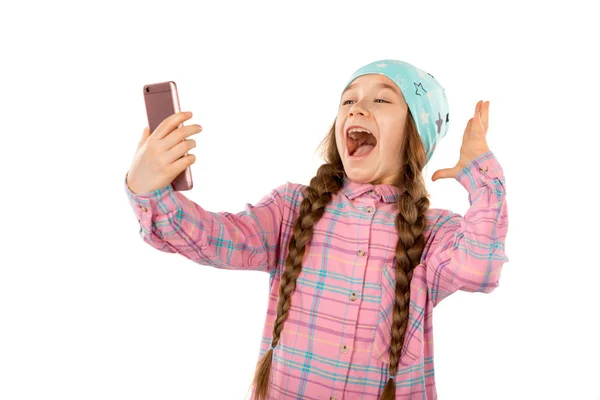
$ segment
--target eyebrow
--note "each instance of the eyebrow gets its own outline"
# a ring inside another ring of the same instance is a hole
[[[400,94],[396,86],[388,84],[388,83],[383,82],[381,83],[376,84],[376,87],[381,88],[386,88],[390,89],[396,93],[396,94]],[[342,95],[347,91],[353,88],[358,84],[355,82],[350,85],[343,91]]]

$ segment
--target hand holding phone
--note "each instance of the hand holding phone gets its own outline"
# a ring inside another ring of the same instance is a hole
[[[189,135],[199,132],[192,129],[202,129],[198,125],[194,128],[186,128],[178,134],[174,132],[183,128],[183,122],[191,117],[181,113],[177,86],[174,81],[168,81],[144,85],[143,92],[148,124],[139,145],[130,171],[126,182],[134,184],[134,188],[130,187],[134,193],[138,194],[152,191],[166,186],[170,183],[174,191],[183,191],[192,189],[193,185],[190,165],[195,162],[195,156],[188,157],[187,150],[195,146],[195,142],[191,139],[185,140]],[[160,137],[145,145],[150,135]],[[185,161],[177,162],[180,158]],[[166,183],[165,179],[172,179]],[[159,174],[153,177],[152,173]],[[139,170],[146,167],[145,171]],[[129,179],[129,174],[134,175]],[[178,172],[175,176],[171,175]]]
[[[185,139],[192,135],[200,132],[203,128],[197,124],[183,126],[183,122],[192,117],[183,112],[178,112],[164,119],[151,134],[149,125],[145,127],[129,171],[127,175],[127,184],[133,193],[138,194],[150,192],[164,187],[171,183],[194,163],[196,159],[195,155],[186,153],[197,145],[193,139]]]

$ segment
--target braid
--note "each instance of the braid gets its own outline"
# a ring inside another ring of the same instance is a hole
[[[304,198],[300,205],[299,215],[294,224],[293,231],[288,247],[289,252],[286,260],[285,269],[282,274],[278,295],[277,311],[274,326],[273,337],[271,346],[275,347],[279,342],[284,323],[288,317],[291,301],[291,296],[296,287],[296,281],[302,270],[302,263],[305,252],[306,246],[311,240],[313,235],[313,227],[323,216],[327,204],[331,201],[332,193],[337,193],[343,185],[343,170],[329,163],[321,165],[316,176],[311,179],[310,184],[304,191]],[[273,355],[273,350],[269,349],[260,360],[256,370],[253,383],[255,387],[256,399],[261,400],[266,399],[269,386],[270,373]]]
[[[395,400],[395,387],[394,378],[398,371],[398,365],[406,335],[409,320],[410,288],[414,268],[419,264],[425,244],[423,232],[426,227],[426,219],[425,214],[429,207],[430,203],[421,171],[425,163],[425,153],[415,127],[413,120],[409,113],[405,130],[404,149],[404,162],[401,168],[401,176],[398,182],[402,182],[405,189],[399,197],[398,202],[398,213],[395,223],[398,234],[398,239],[395,250],[396,270],[395,300],[392,312],[391,342],[389,351],[390,359],[389,371],[390,375],[379,400]]]

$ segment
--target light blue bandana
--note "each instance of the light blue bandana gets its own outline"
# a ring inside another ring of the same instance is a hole
[[[363,66],[353,73],[345,88],[357,77],[368,74],[378,74],[386,76],[394,82],[400,89],[409,108],[424,146],[427,158],[426,163],[430,160],[439,141],[445,136],[448,129],[449,117],[449,110],[445,90],[432,75],[406,62],[398,60],[379,60]]]

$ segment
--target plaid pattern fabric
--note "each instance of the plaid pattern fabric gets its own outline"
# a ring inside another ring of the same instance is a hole
[[[333,196],[322,218],[314,227],[314,235],[305,252],[302,271],[291,299],[291,308],[278,345],[274,349],[270,395],[274,399],[378,399],[389,376],[389,346],[393,303],[395,296],[395,248],[398,238],[395,223],[399,190],[391,185],[360,184],[346,179],[343,189]],[[488,293],[498,286],[502,266],[507,260],[504,243],[508,227],[505,181],[502,168],[490,150],[476,158],[455,177],[467,191],[470,206],[464,217],[447,210],[430,208],[427,213],[426,243],[420,263],[414,270],[411,286],[409,321],[398,372],[395,378],[397,399],[436,399],[431,311],[442,300],[457,290]],[[131,206],[140,224],[140,235],[143,241],[163,252],[178,253],[197,263],[225,269],[260,270],[269,274],[270,294],[259,357],[270,348],[280,279],[288,252],[288,244],[303,196],[304,185],[287,182],[273,190],[255,205],[247,204],[244,211],[237,213],[207,211],[169,186],[145,196],[134,195],[125,184],[125,189]]]

